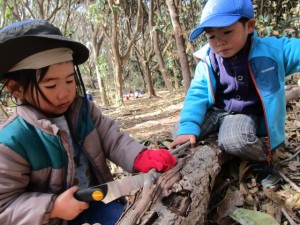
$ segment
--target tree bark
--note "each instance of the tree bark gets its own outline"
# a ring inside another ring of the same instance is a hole
[[[143,68],[146,81],[148,93],[149,95],[149,97],[153,97],[156,96],[155,89],[154,91],[153,83],[151,77],[150,68],[149,70],[149,65],[148,60],[147,62],[143,62],[141,63]]]
[[[176,155],[178,162],[175,167],[160,176],[156,183],[149,188],[145,188],[136,194],[132,200],[128,202],[127,207],[117,224],[120,225],[146,224],[165,225],[184,225],[205,224],[210,197],[210,193],[214,185],[214,181],[220,170],[220,168],[228,158],[215,144],[214,140],[211,144],[201,145],[194,148],[188,148]]]

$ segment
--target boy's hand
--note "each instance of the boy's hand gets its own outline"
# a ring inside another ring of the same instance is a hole
[[[195,135],[191,135],[187,134],[188,135],[183,135],[177,136],[175,140],[170,144],[170,148],[172,149],[176,147],[177,145],[185,143],[188,141],[190,141],[190,145],[192,145],[196,144],[196,137]]]
[[[78,216],[80,213],[89,207],[88,203],[76,200],[73,195],[79,188],[75,186],[74,186],[64,192],[57,197],[55,201],[51,212],[50,213],[50,218],[60,218],[66,220],[71,220]]]

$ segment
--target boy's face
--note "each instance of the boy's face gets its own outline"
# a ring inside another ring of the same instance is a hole
[[[38,95],[31,96],[27,96],[26,100],[32,104],[38,100],[40,104],[37,107],[42,111],[47,114],[52,115],[58,115],[62,114],[67,111],[68,108],[74,100],[76,93],[76,84],[74,74],[74,69],[72,61],[56,64],[49,66],[48,70],[42,80],[38,84],[41,91],[49,101],[48,103],[42,96],[40,92]]]
[[[213,52],[219,55],[224,58],[228,58],[233,56],[239,52],[244,46],[247,40],[248,35],[254,31],[255,25],[255,19],[251,19],[244,24],[238,21],[230,26],[221,28],[209,28],[205,29],[205,34],[207,38],[209,44]]]

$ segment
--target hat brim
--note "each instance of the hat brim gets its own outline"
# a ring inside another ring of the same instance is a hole
[[[238,21],[241,17],[240,15],[236,16],[214,16],[209,18],[201,23],[193,30],[192,31],[189,37],[189,41],[193,41],[200,36],[203,32],[205,28],[212,27],[217,28],[226,27],[231,25]]]
[[[1,64],[0,69],[0,80],[2,79],[4,74],[8,72],[12,67],[22,60],[33,54],[50,49],[63,47],[70,48],[73,52],[73,59],[75,63],[79,65],[83,63],[88,59],[89,55],[89,51],[87,47],[79,42],[76,42],[63,36],[57,35],[41,35],[37,36],[24,36],[10,39],[0,44],[0,60]]]

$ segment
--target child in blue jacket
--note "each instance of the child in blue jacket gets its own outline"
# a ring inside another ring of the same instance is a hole
[[[260,164],[264,167],[272,152],[285,141],[285,118],[286,114],[285,85],[285,76],[295,73],[300,71],[300,40],[295,38],[258,37],[255,28],[254,9],[250,0],[209,0],[203,9],[200,23],[191,33],[189,38],[192,42],[203,33],[207,38],[208,43],[193,55],[200,60],[196,67],[195,76],[187,93],[181,114],[177,136],[171,145],[172,148],[179,144],[189,141],[193,145],[199,140],[214,132],[218,132],[218,143],[221,149],[228,153],[239,158]],[[264,144],[258,136],[268,136],[268,145]],[[273,179],[276,173],[271,169],[269,174],[268,178]],[[278,182],[277,178],[272,181]]]

